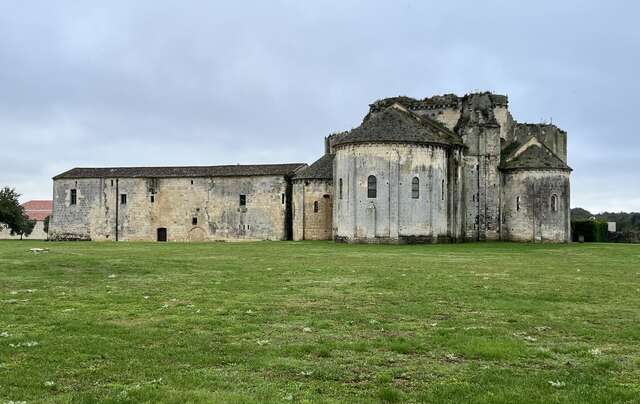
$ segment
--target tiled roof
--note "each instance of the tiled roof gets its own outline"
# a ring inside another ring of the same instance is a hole
[[[542,144],[537,138],[533,137],[523,145],[514,143],[506,147],[502,152],[500,169],[505,171],[523,169],[549,169],[571,171],[572,169],[565,163],[550,149]]]
[[[249,176],[292,176],[300,169],[305,167],[306,163],[292,163],[290,164],[241,165],[201,166],[167,167],[128,167],[106,168],[74,168],[70,170],[53,177],[53,179],[98,178],[168,178],[191,177],[226,177]]]
[[[377,112],[368,113],[360,126],[347,132],[335,136],[334,145],[362,143],[408,143],[450,145],[462,145],[462,139],[457,135],[438,122],[426,117],[419,116],[398,104],[394,104]]]
[[[294,179],[324,179],[333,180],[333,168],[334,154],[326,154],[309,166],[301,170],[295,175]]]
[[[43,220],[52,213],[52,200],[32,200],[22,204],[22,208],[23,207],[28,218],[32,220],[42,221]]]

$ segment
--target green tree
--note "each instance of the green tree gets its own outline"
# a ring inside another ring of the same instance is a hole
[[[37,221],[28,219],[25,215],[20,222],[18,230],[14,233],[19,234],[22,241],[24,235],[28,237],[32,232],[36,224],[36,222]]]
[[[11,235],[24,233],[28,229],[28,225],[25,222],[29,220],[24,213],[24,208],[20,205],[19,200],[20,195],[13,188],[5,187],[0,190],[0,226],[9,228]]]

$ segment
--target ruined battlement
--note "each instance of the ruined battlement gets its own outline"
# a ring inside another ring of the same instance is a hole
[[[489,92],[480,92],[478,93],[470,93],[463,96],[452,94],[437,95],[421,99],[417,99],[405,96],[399,96],[381,99],[376,101],[370,105],[370,112],[377,112],[396,103],[398,103],[413,111],[440,109],[460,109],[467,104],[475,109],[501,107],[508,107],[508,97],[505,95],[496,94]]]

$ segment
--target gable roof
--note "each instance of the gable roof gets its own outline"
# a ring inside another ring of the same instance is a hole
[[[253,176],[293,176],[298,170],[307,166],[306,163],[291,163],[286,164],[244,165],[197,166],[169,167],[127,167],[105,168],[74,168],[53,177],[54,180],[61,179],[90,178],[168,178],[191,177],[230,177]]]
[[[377,112],[369,113],[364,119],[361,125],[349,131],[336,136],[333,145],[364,143],[403,143],[434,144],[447,146],[456,145],[462,145],[462,139],[443,125],[427,117],[417,115],[398,103],[394,104]]]
[[[333,180],[333,168],[334,154],[326,154],[309,166],[301,170],[295,175],[294,179],[318,179]]]
[[[40,221],[44,220],[48,216],[50,216],[52,212],[53,204],[51,200],[33,200],[26,202],[21,205],[24,209],[26,215],[29,219],[34,220]]]
[[[569,171],[573,170],[557,156],[553,151],[543,144],[535,137],[532,137],[524,144],[514,143],[503,150],[501,154],[501,160],[500,169],[505,171],[509,170],[528,169],[547,169]]]

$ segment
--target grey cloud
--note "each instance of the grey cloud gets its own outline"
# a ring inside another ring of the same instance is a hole
[[[634,165],[640,146],[633,119],[640,82],[636,78],[640,37],[634,21],[640,6],[626,2],[547,1],[527,3],[506,1],[438,3],[406,0],[395,2],[355,1],[313,2],[207,2],[135,1],[85,2],[5,1],[0,6],[0,183],[18,187],[25,199],[50,197],[50,177],[70,167],[91,165],[206,164],[312,161],[321,154],[323,135],[356,126],[374,99],[401,94],[418,97],[439,93],[489,90],[509,94],[513,115],[522,122],[550,119],[569,132],[570,163],[573,168],[573,205],[595,210],[640,210],[640,185]]]

